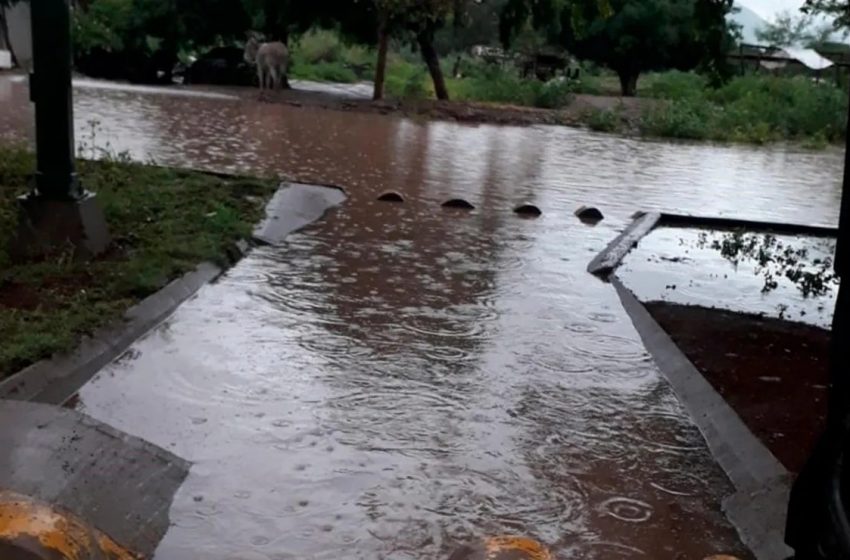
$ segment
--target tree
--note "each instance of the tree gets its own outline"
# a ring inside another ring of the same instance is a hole
[[[622,95],[635,96],[639,77],[645,71],[669,68],[691,70],[701,64],[718,67],[723,64],[724,46],[730,39],[726,16],[732,8],[732,0],[510,0],[503,11],[501,28],[503,41],[509,43],[529,21],[536,29],[542,29],[550,39],[563,45],[576,56],[606,65],[619,75]]]
[[[315,0],[319,2],[324,1],[322,13],[333,14],[333,18],[319,18],[320,24],[326,25],[332,22],[346,36],[360,42],[378,43],[374,99],[382,99],[388,47],[390,39],[416,44],[432,78],[437,99],[448,99],[448,93],[435,44],[435,34],[455,13],[460,14],[467,0],[356,0],[339,0],[345,7],[333,8],[334,0]]]
[[[0,47],[5,47],[10,52],[13,66],[17,66],[18,64],[17,58],[10,38],[6,13],[6,9],[9,8],[19,0],[0,0],[0,37],[4,40],[0,43]]]
[[[377,62],[374,98],[379,100],[383,94],[383,79],[385,74],[386,60],[389,39],[393,36],[403,39],[409,36],[416,42],[433,82],[436,96],[441,100],[447,100],[449,97],[435,44],[435,36],[437,31],[456,10],[460,10],[463,4],[462,0],[373,0],[378,28],[379,57]]]
[[[772,23],[768,23],[755,33],[760,42],[781,47],[801,45],[808,46],[816,45],[828,41],[833,30],[831,25],[816,27],[812,14],[796,14],[786,11],[777,15]]]
[[[847,0],[806,0],[801,10],[804,14],[813,15],[821,15],[826,16],[832,19],[834,29],[847,31],[850,27],[850,2]]]
[[[78,66],[87,73],[110,78],[125,78],[146,82],[162,80],[169,81],[180,51],[201,49],[221,41],[229,41],[244,34],[250,25],[250,19],[241,0],[89,0],[87,8],[75,10],[73,19],[75,55]]]

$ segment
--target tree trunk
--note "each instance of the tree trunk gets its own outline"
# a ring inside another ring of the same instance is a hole
[[[0,5],[0,37],[2,37],[7,49],[10,53],[12,65],[13,67],[17,67],[18,63],[14,49],[12,45],[7,22],[6,8]],[[2,47],[3,43],[0,43],[0,47]]]
[[[439,61],[439,56],[433,44],[433,29],[429,28],[418,35],[418,43],[424,60],[429,70],[434,86],[436,97],[440,100],[448,100],[449,97],[441,67]]]
[[[378,32],[378,55],[374,80],[374,85],[373,100],[383,100],[387,58],[389,37],[386,26],[386,21],[381,22]]]
[[[623,70],[618,70],[618,75],[621,87],[621,94],[626,97],[635,97],[637,90],[637,84],[639,76],[639,72],[631,69],[627,69]]]

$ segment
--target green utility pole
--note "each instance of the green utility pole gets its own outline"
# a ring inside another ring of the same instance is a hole
[[[86,259],[95,256],[105,250],[110,241],[105,221],[94,194],[81,188],[76,172],[73,111],[70,21],[69,0],[35,0],[30,3],[31,10],[34,72],[30,75],[30,96],[35,105],[36,152],[37,164],[32,192],[19,199],[20,207],[19,228],[11,249],[12,255],[18,259],[43,257],[73,245],[76,258]]]
[[[35,119],[37,166],[35,186],[39,194],[55,198],[79,200],[83,195],[75,172],[74,133],[71,75],[70,13],[66,0],[35,0],[31,5],[31,13],[34,71],[31,76],[30,87],[31,100],[35,103]]]

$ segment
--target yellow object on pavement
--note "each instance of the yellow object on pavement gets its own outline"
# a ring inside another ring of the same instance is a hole
[[[0,559],[5,560],[138,560],[142,558],[124,549],[110,538],[96,529],[89,526],[75,515],[61,511],[18,494],[0,490]]]
[[[462,547],[453,553],[450,560],[554,560],[553,556],[545,546],[531,538],[512,536],[497,536],[484,539],[477,543]]]

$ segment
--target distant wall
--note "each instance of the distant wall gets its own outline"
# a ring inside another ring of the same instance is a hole
[[[30,8],[28,3],[18,2],[5,10],[9,34],[9,38],[5,38],[11,46],[21,67],[28,70],[31,69],[32,59],[32,46],[30,16]]]

